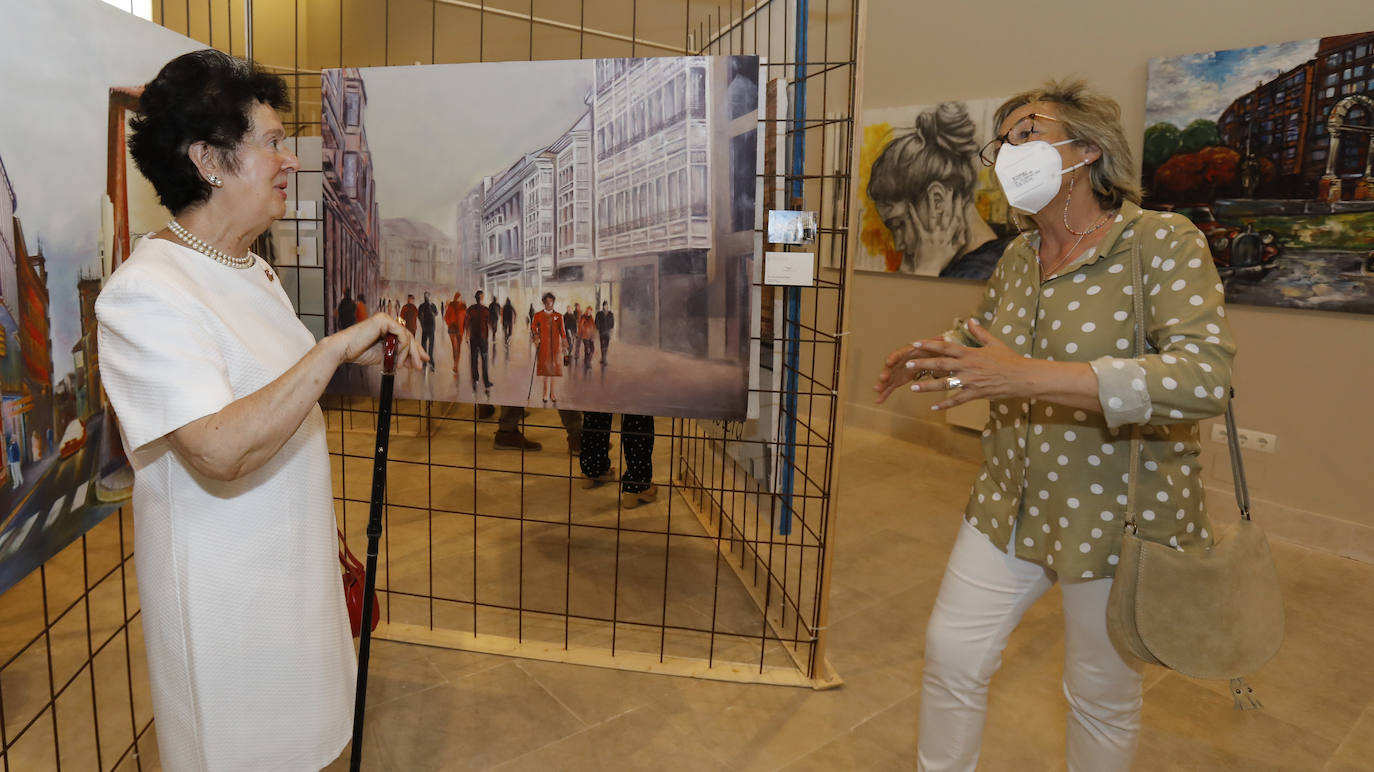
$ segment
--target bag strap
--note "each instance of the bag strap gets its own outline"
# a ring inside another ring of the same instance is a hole
[[[1225,415],[1229,455],[1232,468],[1235,495],[1242,519],[1251,520],[1248,490],[1238,438],[1233,406],[1235,391],[1233,385],[1229,390],[1227,407]],[[1145,323],[1143,283],[1141,259],[1141,242],[1137,238],[1132,250],[1132,296],[1135,319],[1135,356],[1139,358],[1145,354]],[[1139,426],[1135,423],[1132,427],[1132,435],[1128,479],[1127,507],[1124,526],[1133,534],[1137,532],[1135,497],[1138,466],[1142,443]]]
[[[1134,315],[1135,337],[1134,355],[1137,359],[1145,354],[1145,336],[1142,266],[1140,254],[1141,250],[1141,239],[1137,238],[1134,242],[1131,259],[1132,265],[1132,299]],[[1131,424],[1131,441],[1128,474],[1127,508],[1124,518],[1124,527],[1133,534],[1137,533],[1135,497],[1142,443],[1139,424]]]
[[[1248,490],[1237,433],[1236,422],[1233,409],[1234,401],[1234,387],[1231,387],[1225,417],[1229,452],[1233,475],[1233,482],[1236,499],[1242,519],[1247,520],[1251,519]]]
[[[335,526],[338,538],[339,558],[341,565],[354,572],[364,572],[365,568],[361,561],[357,558],[348,546],[342,531]]]

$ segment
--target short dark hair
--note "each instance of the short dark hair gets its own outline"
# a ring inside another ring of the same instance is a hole
[[[554,293],[550,292],[545,292],[541,298],[541,302],[556,299]]]
[[[477,289],[474,293],[474,299],[480,299],[484,294],[483,290]]]
[[[252,63],[210,48],[181,55],[164,65],[156,77],[145,86],[140,101],[140,114],[131,121],[130,152],[140,172],[151,182],[163,205],[174,214],[208,199],[212,191],[186,153],[191,144],[203,141],[216,149],[227,168],[236,169],[238,147],[251,128],[250,114],[255,103],[260,102],[280,112],[290,109],[287,83],[280,77],[264,71]]]

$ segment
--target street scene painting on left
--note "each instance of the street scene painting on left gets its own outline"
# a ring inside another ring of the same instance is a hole
[[[99,380],[94,304],[105,277],[129,251],[132,237],[160,228],[168,217],[129,160],[123,143],[126,120],[137,107],[137,89],[173,57],[202,45],[97,0],[0,0],[0,71],[3,75],[5,108],[0,111],[0,410],[4,463],[0,465],[0,593],[9,588],[128,500],[134,478],[122,451],[118,427]]]
[[[739,420],[748,413],[751,346],[752,293],[759,242],[759,63],[756,57],[668,57],[654,58],[518,62],[326,70],[323,74],[323,192],[326,330],[331,333],[377,311],[401,318],[433,359],[428,370],[398,373],[394,389],[401,398]],[[331,391],[375,395],[380,373],[345,364],[335,375]]]

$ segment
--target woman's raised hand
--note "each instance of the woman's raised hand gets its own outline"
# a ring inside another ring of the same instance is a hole
[[[976,399],[993,399],[1027,395],[1034,382],[1033,371],[1044,362],[1019,355],[974,320],[966,322],[968,333],[981,344],[976,348],[940,340],[919,342],[927,358],[924,365],[948,377],[925,383],[912,385],[911,390],[920,392],[953,391],[950,397],[932,406],[931,410],[941,410]]]
[[[397,338],[397,366],[420,370],[430,359],[421,349],[414,337],[398,320],[384,313],[378,312],[336,334],[344,337],[345,343],[344,361],[367,366],[381,363],[383,358],[382,339],[388,333],[395,334]]]
[[[895,389],[929,372],[929,368],[923,367],[919,360],[942,356],[925,345],[942,339],[934,338],[914,342],[913,344],[896,349],[887,356],[877,382],[873,388],[878,394],[876,404],[882,404]]]

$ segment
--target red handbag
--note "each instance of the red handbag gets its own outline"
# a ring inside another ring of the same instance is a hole
[[[342,579],[352,633],[355,638],[360,636],[366,573],[365,567],[351,551],[346,544],[342,531],[338,531],[339,549],[339,556],[342,572]],[[379,621],[380,604],[375,588],[372,594],[372,611],[370,630],[375,631]]]

